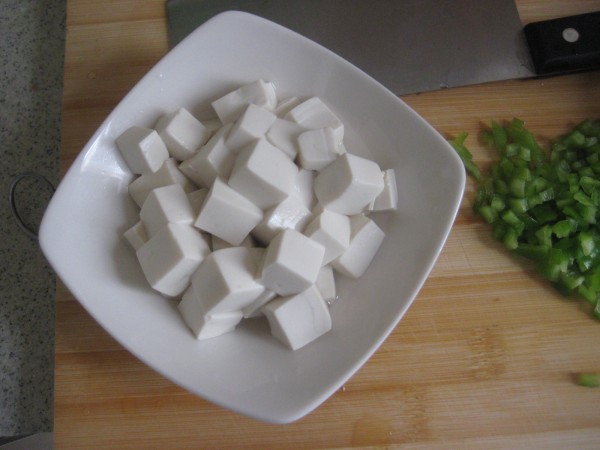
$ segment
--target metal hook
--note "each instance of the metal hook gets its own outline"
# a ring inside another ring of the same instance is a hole
[[[32,172],[24,172],[17,175],[11,180],[9,191],[9,202],[12,214],[16,220],[18,225],[24,233],[34,240],[38,239],[37,233],[26,225],[18,211],[15,199],[15,191],[18,184],[23,180],[27,178],[33,178],[42,181],[51,188],[52,194],[55,192],[55,187],[46,177]]]

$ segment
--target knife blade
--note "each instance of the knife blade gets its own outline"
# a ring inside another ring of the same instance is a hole
[[[514,0],[376,0],[370,1],[354,0],[166,0],[169,43],[174,46],[198,26],[216,14],[229,10],[237,10],[252,13],[282,25],[319,43],[357,66],[398,95],[403,95],[495,81],[557,74],[597,68],[600,64],[600,45],[597,41],[600,17],[600,13],[567,18],[561,22],[529,24],[524,30]],[[577,41],[567,42],[574,34],[563,36],[564,29],[573,29],[578,35]],[[586,52],[585,58],[576,57],[579,52]]]

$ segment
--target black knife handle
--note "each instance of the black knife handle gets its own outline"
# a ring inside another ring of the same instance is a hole
[[[554,75],[598,69],[600,68],[600,12],[589,13],[527,24],[524,28],[526,38],[536,73],[541,76]]]

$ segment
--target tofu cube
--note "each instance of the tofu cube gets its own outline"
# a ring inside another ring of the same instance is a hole
[[[136,253],[144,274],[151,287],[166,296],[175,297],[181,295],[187,288],[190,283],[190,278],[210,251],[209,245],[206,238],[197,230],[190,226],[173,223],[169,223],[138,249]]]
[[[249,104],[253,104],[269,110],[273,110],[277,104],[277,99],[275,87],[273,83],[262,80],[258,80],[251,83],[244,85],[237,89],[212,102],[212,107],[223,124],[235,122]]]
[[[306,129],[294,122],[278,118],[277,118],[266,133],[266,137],[269,142],[284,152],[290,159],[294,160],[298,152],[298,136]]]
[[[136,251],[144,244],[148,241],[148,236],[141,221],[138,221],[137,223],[128,229],[124,232],[123,236],[132,248]]]
[[[156,131],[145,127],[133,126],[128,129],[119,136],[116,140],[117,145],[130,170],[135,174],[152,173],[158,170],[165,160],[169,159],[169,154],[164,143]]]
[[[343,214],[350,215],[359,214],[382,192],[384,185],[382,171],[375,162],[349,153],[345,153],[339,157],[332,163],[323,169],[316,177],[314,183],[315,195],[324,208]]]
[[[206,257],[192,277],[191,284],[205,312],[209,314],[217,314],[235,311],[240,311],[252,303],[265,292],[265,287],[257,281],[257,273],[264,249],[240,247],[233,247],[215,251]]]
[[[349,247],[351,230],[350,219],[348,216],[325,209],[322,213],[315,217],[306,227],[304,231],[305,235],[324,246],[325,250],[325,255],[323,261],[323,265],[329,264],[333,260],[342,254]]]
[[[385,233],[379,228],[375,222],[361,214],[350,217],[351,230],[350,245],[346,251],[331,263],[333,268],[341,274],[354,278],[358,278],[364,274],[378,251],[385,237]]]
[[[273,336],[290,349],[295,350],[303,347],[329,331],[332,325],[331,317],[328,308],[316,286],[312,286],[301,293],[291,296],[273,300],[264,307],[263,311],[268,321]]]
[[[191,285],[184,294],[182,299],[178,305],[178,309],[184,321],[196,338],[200,340],[207,339],[219,336],[234,330],[243,317],[241,311],[234,311],[217,314],[207,314],[199,298],[196,294],[194,289]]]
[[[283,118],[290,110],[301,103],[301,101],[297,96],[293,96],[281,100],[278,102],[274,110],[274,112],[279,118]]]
[[[277,294],[272,291],[265,289],[262,295],[261,295],[255,300],[250,304],[242,309],[243,317],[246,318],[252,318],[259,317],[263,315],[262,308],[272,300],[277,297]]]
[[[266,250],[261,272],[261,281],[264,286],[282,296],[296,294],[306,289],[316,281],[326,249],[320,244],[307,237],[295,230],[285,229],[278,234],[270,243]]]
[[[197,153],[184,161],[179,166],[180,170],[191,180],[198,186],[209,188],[217,177],[225,179],[229,177],[235,158],[235,154],[225,145],[225,140],[233,125],[229,124],[220,128]]]
[[[197,218],[203,204],[208,194],[209,189],[205,188],[201,188],[193,191],[186,194],[191,207],[193,212],[194,218]]]
[[[342,142],[344,134],[344,126],[342,122],[320,98],[316,97],[312,97],[291,109],[285,116],[286,119],[293,121],[308,129],[314,129],[330,127],[334,133],[337,142]]]
[[[293,189],[298,171],[297,166],[281,151],[268,142],[265,138],[261,138],[253,144],[243,149],[239,154],[236,160],[228,183],[231,187],[251,201],[262,210],[269,208],[286,198]]]
[[[210,235],[211,237],[211,247],[212,251],[216,251],[221,249],[235,247],[226,241],[214,235]],[[256,243],[252,235],[248,235],[238,246],[250,248],[256,247]]]
[[[368,209],[374,212],[396,210],[398,201],[397,183],[396,182],[395,171],[392,169],[388,169],[383,172],[384,187],[382,191],[369,206]]]
[[[188,193],[198,188],[178,169],[176,159],[170,158],[165,161],[158,171],[154,173],[145,173],[133,181],[129,186],[129,194],[140,208],[141,208],[147,197],[152,190],[160,187],[175,184],[179,184],[187,194]]]
[[[315,284],[316,288],[318,289],[321,295],[328,306],[331,306],[337,299],[335,280],[334,271],[331,265],[326,265],[321,268]]]
[[[314,171],[304,169],[300,169],[296,178],[293,191],[289,195],[294,196],[301,200],[304,205],[310,210],[313,210],[317,203],[316,197],[313,189],[316,172]]]
[[[341,142],[336,140],[335,134],[332,129],[328,127],[329,128],[312,129],[301,133],[298,137],[298,145],[299,149],[298,158],[301,167],[308,170],[313,170],[320,171],[337,159],[338,156],[344,152],[341,149]]]
[[[275,114],[261,107],[250,104],[239,118],[235,122],[225,141],[226,145],[232,152],[236,154],[244,147],[252,143],[254,140],[264,136],[276,119]]]
[[[158,121],[155,127],[165,144],[171,156],[177,160],[182,161],[194,155],[199,147],[205,143],[211,134],[211,131],[192,115],[189,111],[184,108],[180,108],[179,110],[162,116]]]
[[[268,245],[273,238],[283,229],[294,229],[301,232],[312,217],[310,210],[305,207],[301,200],[296,197],[290,195],[286,199],[265,211],[262,221],[253,229],[252,234],[258,241],[264,245]]]
[[[194,224],[197,228],[217,236],[235,246],[240,245],[253,228],[262,220],[263,214],[262,210],[249,200],[230,187],[218,177],[214,182],[205,200],[198,216]]]
[[[153,236],[168,223],[177,223],[185,225],[191,225],[195,217],[194,212],[186,194],[180,185],[175,184],[157,188],[151,191],[144,203],[140,212],[140,218],[149,236]]]

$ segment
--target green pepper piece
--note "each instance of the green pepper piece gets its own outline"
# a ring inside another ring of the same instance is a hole
[[[600,374],[596,373],[582,373],[578,374],[576,380],[578,385],[586,387],[590,387],[595,388],[600,387]]]

